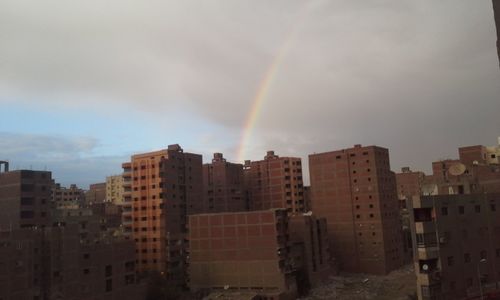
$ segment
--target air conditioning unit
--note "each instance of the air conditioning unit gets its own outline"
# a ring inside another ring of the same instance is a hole
[[[440,244],[444,244],[447,243],[447,238],[443,236],[444,237],[439,237],[439,242]]]

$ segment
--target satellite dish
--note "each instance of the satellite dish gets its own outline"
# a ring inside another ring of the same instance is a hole
[[[425,263],[422,267],[422,268],[424,271],[428,271],[429,270],[429,266],[426,264]]]
[[[450,175],[457,176],[461,175],[466,171],[466,167],[464,164],[460,163],[456,163],[456,164],[451,165],[448,170],[448,172]]]

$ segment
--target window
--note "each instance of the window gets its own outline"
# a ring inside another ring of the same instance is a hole
[[[448,209],[447,207],[443,207],[442,206],[441,211],[442,216],[447,216],[448,214]]]
[[[29,219],[34,218],[34,212],[32,211],[21,211],[20,214],[20,218],[23,219]]]
[[[459,214],[462,215],[465,213],[465,209],[464,206],[459,206],[458,209]]]
[[[464,263],[469,263],[471,262],[471,258],[470,253],[465,253],[464,256]]]
[[[475,211],[476,213],[480,213],[481,211],[481,206],[479,205],[475,205]]]
[[[112,276],[112,265],[107,265],[105,268],[105,276],[107,277]]]
[[[496,205],[494,204],[490,204],[490,210],[492,211],[496,211]]]
[[[32,197],[22,197],[21,200],[21,205],[33,205],[34,203],[34,198]]]
[[[106,292],[111,292],[112,290],[112,281],[111,279],[107,279],[106,282]]]
[[[487,259],[487,252],[486,250],[482,250],[480,253],[480,258],[483,259]]]
[[[471,278],[467,278],[466,281],[466,286],[467,288],[472,287],[473,283],[473,279]]]
[[[447,256],[447,262],[448,266],[453,266],[454,264],[454,258],[453,256],[449,256],[448,258]]]

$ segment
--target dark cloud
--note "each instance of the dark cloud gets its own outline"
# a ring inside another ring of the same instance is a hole
[[[92,0],[75,3],[56,1],[3,0],[0,4],[0,98],[41,99],[48,104],[71,108],[94,103],[135,106],[161,119],[162,111],[173,108],[189,110],[227,130],[231,136],[242,127],[261,80],[283,45],[288,42],[290,46],[274,78],[247,152],[251,159],[261,158],[266,148],[304,157],[309,153],[348,147],[356,143],[381,145],[390,148],[394,169],[407,165],[429,170],[431,160],[455,155],[457,146],[472,144],[491,144],[499,134],[500,76],[496,54],[493,15],[490,2],[461,0],[425,1],[395,0],[376,1],[326,0],[305,2],[301,0],[175,1],[103,1]],[[238,149],[238,137],[231,142],[225,149]],[[218,148],[206,141],[207,148]]]
[[[89,184],[99,181],[104,181],[106,176],[121,173],[121,163],[127,161],[131,157],[123,156],[100,156],[95,154],[94,149],[100,144],[94,138],[82,137],[77,138],[73,137],[54,136],[0,132],[0,160],[6,160],[10,161],[11,169],[22,169],[45,170],[52,171],[55,181],[67,185],[73,183],[77,183],[82,187],[87,188]]]

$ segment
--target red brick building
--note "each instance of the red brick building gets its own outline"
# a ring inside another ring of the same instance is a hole
[[[222,153],[215,153],[211,163],[203,165],[203,183],[204,205],[204,212],[220,212],[243,211],[247,210],[247,205],[244,190],[243,165],[227,162]]]
[[[51,176],[51,172],[45,171],[19,170],[17,171],[11,171],[0,173],[0,230],[9,230],[19,228],[34,227],[36,226],[41,227],[50,225],[50,203],[52,196],[52,188],[53,182]]]
[[[296,299],[297,291],[297,284],[293,266],[290,259],[290,251],[288,247],[288,219],[286,210],[278,209],[274,210],[226,213],[191,215],[189,219],[189,286],[192,291],[203,290],[250,290],[272,299]]]
[[[274,208],[286,208],[290,213],[305,212],[305,207],[301,159],[294,157],[280,157],[272,151],[268,151],[264,159],[260,161],[245,161],[244,171],[249,207],[252,210],[262,210]]]
[[[395,174],[390,170],[389,153],[387,149],[375,146],[363,147],[357,144],[354,148],[309,155],[309,163],[311,186],[311,207],[316,216],[326,218],[328,225],[329,238],[334,257],[338,260],[340,268],[346,271],[381,274],[385,274],[399,267],[403,264],[401,227],[396,190]]]
[[[134,155],[129,163],[123,163],[124,192],[123,223],[125,233],[135,240],[136,245],[138,272],[152,271],[165,272],[168,278],[184,283],[185,259],[185,244],[187,216],[189,214],[203,211],[202,198],[202,156],[197,154],[185,153],[179,145],[170,145],[166,150]]]

